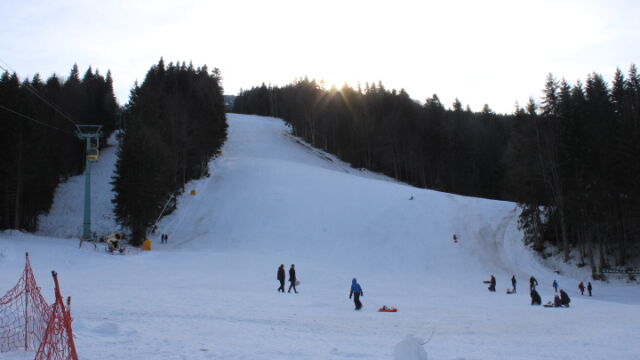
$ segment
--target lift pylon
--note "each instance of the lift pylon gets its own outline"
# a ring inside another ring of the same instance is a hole
[[[76,125],[76,135],[82,140],[86,140],[86,148],[85,183],[83,231],[82,238],[84,240],[89,240],[92,238],[91,225],[91,183],[90,179],[91,175],[91,163],[97,161],[99,158],[99,140],[102,130],[103,125]]]

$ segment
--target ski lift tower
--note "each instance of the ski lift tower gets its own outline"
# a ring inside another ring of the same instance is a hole
[[[84,215],[82,240],[89,240],[92,238],[91,225],[91,200],[90,196],[91,192],[91,163],[97,161],[99,158],[99,139],[102,129],[102,125],[76,125],[76,134],[81,140],[85,140],[86,144],[86,151],[85,180],[84,205]]]

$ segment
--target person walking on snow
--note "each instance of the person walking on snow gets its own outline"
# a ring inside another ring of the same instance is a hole
[[[516,293],[516,284],[517,282],[514,274],[511,279],[513,289],[513,293]]]
[[[579,289],[581,293],[581,295],[584,295],[585,286],[584,286],[583,282],[580,282],[578,286]]]
[[[357,282],[356,278],[353,278],[349,296],[349,299],[354,298],[355,310],[359,310],[362,308],[362,304],[360,301],[360,297],[363,296],[363,292],[361,287]]]
[[[558,291],[558,286],[559,286],[556,280],[554,279],[552,286],[554,287],[556,294]]]
[[[281,264],[278,269],[277,272],[277,279],[280,283],[280,287],[277,290],[280,292],[284,293],[285,279],[285,273],[284,264]]]
[[[290,293],[292,288],[293,288],[294,292],[297,293],[296,286],[297,279],[295,270],[295,266],[296,265],[292,264],[289,270],[289,276],[290,286],[288,290],[288,293]]]
[[[531,276],[530,279],[530,290],[535,290],[536,286],[539,284],[534,276]]]
[[[592,286],[590,282],[590,280],[587,285],[588,295],[591,296],[592,296]]]

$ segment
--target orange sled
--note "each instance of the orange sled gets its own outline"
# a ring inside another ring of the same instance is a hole
[[[397,312],[398,310],[396,308],[384,306],[377,311],[382,312]]]

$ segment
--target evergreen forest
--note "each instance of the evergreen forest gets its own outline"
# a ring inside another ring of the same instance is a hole
[[[170,213],[175,206],[175,195],[182,193],[188,181],[210,175],[208,163],[220,150],[226,138],[227,127],[221,78],[219,70],[209,71],[206,66],[194,68],[192,64],[178,63],[165,65],[162,59],[157,64],[151,67],[141,85],[137,85],[132,89],[129,102],[123,111],[124,135],[119,148],[113,184],[116,195],[114,200],[116,216],[119,222],[131,230],[132,236],[130,243],[139,245],[161,216]]]
[[[6,71],[0,75],[0,229],[17,229],[34,232],[38,225],[38,216],[49,211],[57,185],[69,177],[83,173],[85,166],[85,142],[76,136],[76,125],[90,124],[103,126],[103,139],[115,130],[119,112],[114,94],[110,71],[104,76],[90,68],[80,77],[78,68],[75,64],[65,80],[54,74],[44,81],[38,73],[30,79],[20,80],[16,74]]]
[[[631,65],[625,74],[618,68],[610,85],[596,72],[573,84],[548,74],[540,102],[531,99],[523,106],[516,104],[513,114],[497,114],[486,104],[480,112],[472,111],[457,99],[448,109],[435,94],[423,102],[416,102],[403,90],[388,90],[380,83],[354,88],[347,86],[327,89],[319,82],[305,78],[281,87],[263,85],[241,92],[234,101],[233,112],[283,118],[294,133],[316,147],[336,155],[356,168],[363,168],[382,173],[416,186],[464,195],[517,202],[521,210],[519,224],[525,233],[525,241],[544,256],[550,255],[549,245],[558,250],[566,262],[572,257],[579,266],[590,265],[596,267],[625,266],[640,253],[640,77],[636,65]]]

